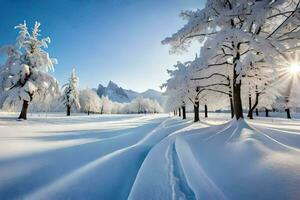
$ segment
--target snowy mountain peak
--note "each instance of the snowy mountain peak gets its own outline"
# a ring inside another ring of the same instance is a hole
[[[107,88],[112,89],[119,89],[119,86],[117,84],[110,80],[107,86]]]
[[[154,100],[156,100],[163,106],[165,102],[166,97],[163,96],[161,92],[151,89],[146,90],[146,91],[141,93],[131,90],[124,89],[116,84],[115,82],[111,81],[110,80],[106,88],[104,85],[99,84],[97,91],[98,96],[108,96],[110,100],[122,103],[126,103],[140,96]]]

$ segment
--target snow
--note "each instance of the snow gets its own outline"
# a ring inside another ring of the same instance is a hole
[[[48,48],[47,43],[50,43],[50,38],[39,38],[40,27],[41,23],[36,22],[31,32],[24,21],[24,24],[20,24],[14,28],[19,29],[19,35],[17,38],[17,46],[9,45],[0,48],[0,54],[7,54],[7,59],[4,65],[0,65],[0,107],[9,110],[13,108],[12,104],[18,104],[20,100],[23,100],[29,102],[34,99],[36,100],[40,98],[53,98],[59,92],[58,83],[55,78],[48,73],[50,71],[54,71],[54,65],[58,62],[54,59],[49,57],[49,54],[44,49]]]
[[[70,117],[65,117],[63,113],[59,114],[32,114],[29,121],[15,122],[15,115],[10,113],[0,113],[0,199],[297,199],[300,194],[298,189],[300,182],[300,119],[289,120],[277,117],[267,118],[260,117],[249,121],[231,121],[229,114],[221,114],[209,113],[209,118],[201,119],[199,123],[192,123],[192,116],[188,114],[188,120],[183,120],[177,117],[171,117],[166,114],[148,115],[92,115],[88,116],[76,113]]]
[[[166,98],[162,93],[152,89],[149,89],[144,92],[137,92],[129,89],[125,89],[119,86],[115,83],[113,81],[109,81],[108,85],[106,87],[101,84],[100,83],[97,90],[97,94],[101,97],[106,95],[111,101],[119,103],[129,103],[133,100],[139,97],[147,98],[152,100],[156,100],[161,104],[159,105],[164,106],[166,99]]]
[[[284,97],[281,107],[288,110],[299,106],[297,87],[293,87],[294,77],[288,76],[281,78],[282,74],[289,75],[287,68],[296,62],[298,49],[295,45],[299,39],[298,27],[293,26],[300,20],[296,17],[299,10],[299,3],[291,0],[273,0],[251,1],[247,0],[229,1],[206,0],[200,8],[181,12],[181,16],[187,23],[175,33],[163,40],[161,44],[167,44],[171,46],[170,53],[179,53],[188,49],[188,47],[199,41],[201,46],[199,56],[189,62],[175,65],[176,70],[168,70],[170,77],[164,85],[169,98],[167,102],[168,111],[180,108],[182,104],[194,104],[197,98],[202,105],[211,104],[216,109],[221,109],[230,105],[231,109],[238,118],[243,109],[247,107],[244,102],[248,102],[250,118],[254,109],[274,108],[279,109],[277,104],[281,97]],[[234,102],[235,110],[231,107]],[[290,37],[294,34],[298,36]],[[212,102],[218,100],[218,103]]]
[[[75,72],[75,69],[73,68],[71,75],[68,81],[69,82],[62,86],[63,93],[62,100],[63,106],[64,104],[67,108],[69,106],[70,108],[75,107],[76,109],[80,109],[79,95],[78,86],[79,79]]]
[[[29,121],[23,121],[28,117],[20,115],[21,120],[15,121],[16,115],[11,113],[0,113],[0,199],[210,199],[250,200],[255,199],[299,199],[300,171],[300,120],[296,118],[292,120],[283,119],[276,116],[269,118],[258,117],[254,120],[244,120],[242,111],[248,108],[251,119],[254,108],[281,111],[285,110],[288,116],[299,108],[299,93],[297,89],[298,74],[290,72],[289,67],[298,63],[299,39],[299,4],[293,0],[227,1],[207,0],[202,9],[181,12],[181,17],[188,22],[173,35],[165,39],[162,43],[171,45],[171,52],[181,52],[197,41],[201,42],[200,54],[192,61],[183,63],[178,61],[173,70],[167,70],[170,77],[162,87],[166,88],[168,112],[183,109],[183,115],[194,107],[195,120],[190,113],[186,121],[166,114],[116,115],[94,115],[88,116],[76,113],[71,117],[67,117],[62,113],[43,113],[31,114]],[[23,99],[25,107],[31,101],[29,111],[61,111],[62,103],[69,110],[104,114],[119,113],[160,113],[164,111],[159,104],[164,99],[159,92],[152,90],[141,93],[123,89],[111,81],[106,88],[100,84],[97,91],[88,89],[79,91],[78,78],[73,71],[68,83],[63,86],[63,99],[57,81],[48,73],[57,63],[56,59],[50,58],[47,50],[50,38],[40,38],[40,23],[36,22],[30,31],[25,22],[15,27],[19,32],[16,45],[7,45],[0,48],[0,53],[7,55],[7,59],[0,70],[0,108],[6,111],[18,110]],[[224,110],[230,106],[233,120],[226,114],[209,113],[210,118],[198,121],[199,104],[212,111],[217,109]]]

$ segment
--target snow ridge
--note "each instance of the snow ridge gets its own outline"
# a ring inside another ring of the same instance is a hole
[[[167,151],[166,152],[166,158],[168,163],[169,175],[170,186],[172,190],[172,200],[181,199],[193,200],[196,199],[194,193],[191,189],[186,181],[185,175],[184,174],[176,151],[175,144],[174,142],[173,144],[169,146]]]
[[[182,168],[183,172],[185,175],[187,182],[186,186],[190,185],[191,190],[195,193],[194,195],[196,199],[216,199],[220,200],[223,199],[227,199],[227,198],[214,182],[209,177],[194,156],[194,155],[187,142],[180,136],[178,136],[175,142],[175,150],[177,150],[179,161],[179,162],[183,163]]]

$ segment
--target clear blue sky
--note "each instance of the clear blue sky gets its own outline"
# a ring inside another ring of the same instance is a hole
[[[81,88],[90,87],[97,87],[99,83],[107,84],[110,79],[123,87],[141,91],[151,88],[158,89],[160,84],[167,79],[166,69],[171,67],[178,60],[190,60],[196,53],[192,51],[181,55],[169,55],[169,47],[161,45],[161,40],[178,30],[185,22],[177,16],[181,10],[198,8],[202,6],[201,0],[0,0],[0,45],[14,43],[18,32],[12,27],[26,20],[28,25],[32,26],[36,20],[41,22],[42,35],[50,37],[52,41],[48,50],[50,56],[58,59],[59,64],[55,66],[54,76],[62,83],[66,81],[73,67],[78,72]]]

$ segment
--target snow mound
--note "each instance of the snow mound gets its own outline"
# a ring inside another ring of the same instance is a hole
[[[199,126],[193,129],[181,130],[169,136],[153,148],[148,155],[142,165],[129,195],[129,199],[246,199],[298,199],[300,192],[297,188],[300,184],[300,135],[294,135],[289,139],[291,132],[277,131],[277,134],[282,136],[273,137],[274,133],[255,125],[250,125],[241,119],[240,121],[232,121],[222,125],[199,129]]]

